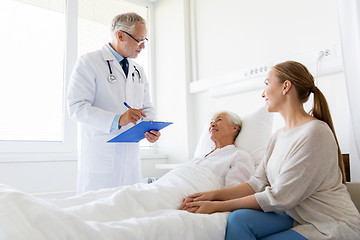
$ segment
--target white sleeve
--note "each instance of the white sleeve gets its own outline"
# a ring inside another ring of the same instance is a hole
[[[253,159],[247,152],[240,150],[238,150],[236,156],[233,160],[230,166],[230,168],[225,177],[225,187],[228,187],[236,185],[245,182],[250,179],[250,178],[255,172],[255,164]]]
[[[67,95],[67,101],[69,113],[71,118],[75,120],[88,125],[95,129],[106,133],[110,133],[111,127],[115,117],[117,113],[106,111],[100,108],[92,106],[94,102],[95,98],[96,86],[96,74],[93,69],[92,64],[97,64],[89,59],[87,61],[83,55],[78,60],[71,77],[69,83]]]

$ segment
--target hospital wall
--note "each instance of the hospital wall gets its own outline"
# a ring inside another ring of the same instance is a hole
[[[170,163],[174,163],[186,161],[191,154],[191,149],[189,149],[189,137],[192,137],[192,127],[194,123],[191,119],[193,116],[191,113],[192,96],[188,94],[188,84],[190,73],[190,64],[188,60],[189,54],[189,48],[188,44],[189,35],[186,22],[188,22],[187,10],[185,1],[171,0],[160,0],[155,2],[155,22],[154,20],[155,32],[154,36],[155,44],[155,94],[154,98],[159,120],[174,121],[174,124],[162,131],[163,134],[157,144],[157,152],[168,155]]]
[[[230,110],[243,116],[252,111],[264,105],[264,101],[261,97],[262,89],[247,91],[216,98],[210,96],[208,91],[189,93],[190,82],[224,76],[229,73],[270,62],[280,58],[297,56],[309,52],[315,52],[336,45],[341,45],[340,40],[336,0],[298,0],[294,1],[280,0],[260,0],[246,1],[230,0],[226,1],[206,0],[161,0],[156,2],[156,66],[156,101],[159,114],[170,117],[175,123],[173,130],[178,134],[166,134],[166,144],[161,140],[158,147],[163,148],[168,153],[170,162],[184,161],[192,156],[204,125],[208,123],[209,113],[219,110]],[[346,85],[343,70],[333,74],[322,75],[317,78],[317,85],[327,98],[342,152],[348,154],[351,146],[351,136],[349,126],[349,109],[347,101]],[[360,162],[357,158],[352,166],[352,181],[360,181],[354,172],[360,172]],[[284,125],[279,115],[275,116],[274,130]],[[306,109],[310,110],[312,103],[306,103]],[[184,149],[184,143],[187,139],[187,145]],[[171,151],[176,145],[177,151]],[[190,68],[186,63],[191,63]],[[190,35],[193,30],[194,36]]]

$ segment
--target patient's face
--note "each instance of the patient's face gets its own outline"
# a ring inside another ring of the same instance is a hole
[[[234,137],[237,129],[236,125],[233,125],[230,120],[228,115],[225,113],[221,113],[214,115],[210,123],[209,130],[211,140],[215,142],[215,143],[220,142],[226,142],[230,141],[234,142]]]

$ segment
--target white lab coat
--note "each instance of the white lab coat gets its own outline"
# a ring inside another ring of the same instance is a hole
[[[79,153],[78,158],[78,177],[77,192],[81,193],[86,191],[109,187],[114,187],[136,183],[141,181],[141,169],[138,144],[107,143],[108,140],[132,126],[131,123],[126,126],[121,127],[121,129],[110,133],[111,126],[116,115],[122,114],[128,110],[122,103],[126,101],[133,108],[142,108],[148,119],[155,119],[155,112],[150,100],[150,96],[148,84],[143,68],[133,61],[129,59],[129,71],[127,79],[119,63],[106,45],[100,50],[83,55],[79,58],[72,74],[69,84],[67,96],[67,101],[70,115],[72,119],[78,121],[80,128],[80,133],[78,149]],[[112,72],[116,77],[116,83],[111,83],[108,81],[109,71],[107,60],[109,60]],[[139,78],[134,66],[139,70],[141,78]]]

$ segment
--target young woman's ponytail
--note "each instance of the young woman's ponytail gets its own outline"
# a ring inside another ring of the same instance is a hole
[[[326,122],[332,131],[336,142],[338,147],[338,164],[342,174],[343,179],[343,183],[346,184],[346,180],[345,169],[341,152],[333,124],[332,117],[331,117],[329,108],[325,97],[319,89],[315,86],[313,86],[311,90],[312,93],[313,91],[314,97],[314,105],[312,109],[309,113],[310,114],[316,118],[325,122]]]

